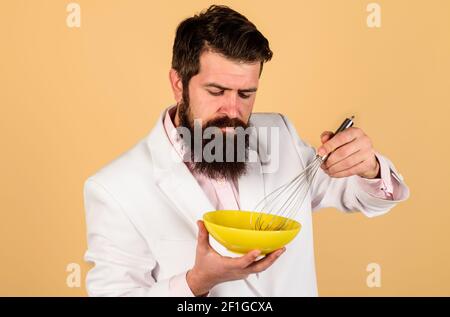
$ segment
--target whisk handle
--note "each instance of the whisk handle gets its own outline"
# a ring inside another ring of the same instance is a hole
[[[334,133],[334,135],[335,135],[340,132],[341,132],[346,129],[352,126],[353,126],[353,122],[354,116],[350,117],[352,118],[346,118],[340,126]]]
[[[351,118],[346,118],[342,123],[338,129],[334,132],[334,136],[340,132],[341,132],[346,129],[352,126],[353,126],[353,122],[354,116],[349,117]],[[322,157],[318,156],[321,160],[323,162],[325,162],[327,159],[329,155],[330,154],[327,154]]]

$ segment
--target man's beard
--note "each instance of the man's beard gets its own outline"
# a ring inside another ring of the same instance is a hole
[[[201,134],[201,150],[199,154],[194,150],[195,142],[195,131],[194,120],[190,114],[189,102],[188,98],[182,98],[185,100],[178,105],[179,111],[180,126],[186,128],[190,131],[190,140],[183,140],[189,151],[188,155],[190,160],[190,166],[194,173],[199,173],[213,179],[237,180],[238,178],[246,173],[249,144],[249,136],[245,134],[243,143],[238,141],[237,133],[233,133],[225,132],[219,129],[228,127],[247,129],[248,125],[238,118],[221,117],[202,123]],[[214,141],[215,134],[212,134],[211,140],[203,138],[203,131],[211,127],[219,128],[214,132],[219,134],[223,141],[223,148],[219,156],[219,160],[207,161],[203,155],[203,151],[209,143]],[[228,145],[230,142],[233,146]],[[234,152],[226,154],[231,151]]]

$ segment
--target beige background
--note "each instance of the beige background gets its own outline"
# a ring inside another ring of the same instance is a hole
[[[275,55],[264,70],[255,110],[284,112],[294,122],[300,135],[317,147],[322,130],[335,128],[346,115],[355,114],[357,124],[371,136],[376,148],[393,160],[411,188],[411,198],[387,215],[376,219],[366,219],[361,214],[347,215],[331,209],[318,212],[314,215],[315,243],[319,291],[321,295],[450,295],[450,233],[449,147],[448,136],[450,92],[450,1],[377,1],[382,7],[382,28],[372,30],[366,26],[366,6],[370,1],[241,1],[223,1],[250,18],[268,38]],[[0,5],[0,140],[1,144],[0,177],[1,218],[0,223],[0,295],[38,295],[85,296],[84,277],[89,267],[82,261],[86,245],[82,186],[86,177],[122,153],[148,134],[161,110],[173,102],[168,81],[172,43],[176,26],[184,18],[207,7],[211,1],[132,1],[80,0],[82,25],[78,30],[66,27],[66,1],[48,0],[1,0]],[[66,286],[66,265],[79,262],[83,279],[80,289]],[[380,263],[382,271],[381,288],[368,288],[366,267],[370,262]]]

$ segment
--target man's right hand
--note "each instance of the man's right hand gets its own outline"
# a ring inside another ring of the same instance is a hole
[[[243,279],[247,278],[250,274],[262,272],[272,265],[285,250],[285,248],[279,249],[269,254],[263,258],[257,261],[256,260],[260,254],[260,250],[254,250],[249,252],[241,257],[234,258],[221,256],[209,245],[209,234],[204,225],[203,221],[198,221],[197,224],[199,229],[195,264],[193,268],[189,270],[186,277],[188,285],[195,296],[200,296],[205,295],[216,285],[223,282]]]

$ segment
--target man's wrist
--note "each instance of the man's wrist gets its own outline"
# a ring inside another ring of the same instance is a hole
[[[186,280],[188,285],[191,290],[192,293],[197,297],[202,297],[206,296],[209,292],[210,288],[206,286],[200,277],[200,275],[193,269],[192,269],[187,272],[186,276]]]
[[[359,175],[360,177],[368,179],[372,179],[381,178],[381,167],[377,157],[375,155],[375,163],[376,163],[375,167],[372,171]]]

